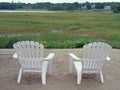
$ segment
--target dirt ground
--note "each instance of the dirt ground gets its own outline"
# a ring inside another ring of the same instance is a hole
[[[52,75],[47,74],[47,84],[42,86],[40,74],[34,73],[24,73],[20,84],[17,84],[17,78],[20,66],[17,59],[13,59],[12,56],[14,52],[14,50],[12,49],[0,49],[0,90],[120,90],[120,50],[118,49],[112,49],[112,51],[109,56],[111,57],[111,60],[105,63],[103,70],[104,80],[105,80],[104,84],[102,84],[100,83],[98,78],[97,75],[83,75],[81,84],[79,85],[76,84],[76,73],[75,71],[71,74],[68,73],[69,69],[69,62],[68,53],[72,52],[73,53],[80,57],[82,52],[82,49],[45,49],[44,56],[46,56],[51,52],[55,53],[54,61],[53,62],[53,66]]]

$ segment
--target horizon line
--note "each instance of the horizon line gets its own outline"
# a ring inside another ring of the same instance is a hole
[[[12,0],[11,2],[10,1],[8,2],[4,1],[6,2],[1,1],[3,2],[0,1],[0,3],[26,3],[26,4],[31,3],[29,4],[42,3],[57,3],[55,4],[60,3],[76,3],[74,2],[19,2],[21,1],[16,2]],[[85,2],[81,2],[75,1],[78,3],[86,3],[86,2],[93,3],[113,3],[111,2],[116,3],[120,3],[120,2],[116,1],[108,1],[104,2],[106,1],[102,2],[104,1],[100,2],[101,1],[95,2],[85,1]]]

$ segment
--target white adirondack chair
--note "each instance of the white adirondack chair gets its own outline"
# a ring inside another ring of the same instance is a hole
[[[82,73],[99,73],[97,74],[101,77],[100,78],[101,83],[104,83],[104,80],[102,70],[102,66],[103,68],[104,63],[107,59],[108,62],[110,60],[110,56],[109,58],[108,56],[112,48],[111,46],[105,43],[99,42],[95,42],[93,43],[87,44],[83,46],[83,53],[82,58],[77,57],[75,54],[71,53],[69,53],[70,64],[69,69],[69,73],[72,73],[73,67],[75,67],[77,74],[77,84],[80,84],[81,83]]]
[[[13,56],[13,58],[18,58],[19,62],[21,66],[20,70],[19,71],[17,83],[20,83],[23,71],[24,72],[37,72],[41,73],[42,83],[43,84],[45,85],[46,83],[46,76],[47,70],[51,75],[52,68],[52,64],[53,58],[55,54],[53,53],[49,53],[49,55],[45,58],[43,58],[43,53],[44,47],[43,45],[38,43],[39,42],[29,41],[22,41],[15,43],[13,46],[16,52]]]

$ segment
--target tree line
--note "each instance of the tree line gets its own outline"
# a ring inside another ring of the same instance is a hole
[[[15,3],[12,1],[11,3],[7,2],[1,2],[0,5],[0,10],[11,10],[26,9],[36,9],[51,10],[73,10],[88,9],[104,9],[105,6],[110,6],[112,10],[116,11],[120,9],[120,2],[112,2],[98,3],[89,3],[91,2],[80,3],[76,2],[72,3],[52,3],[48,2],[42,3],[33,3],[35,4],[27,3],[19,3],[21,2]],[[92,7],[93,5],[94,7],[94,8]]]

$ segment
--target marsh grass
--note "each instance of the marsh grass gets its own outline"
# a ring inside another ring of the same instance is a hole
[[[99,41],[105,42],[110,44],[111,45],[115,48],[120,48],[120,17],[119,19],[120,15],[119,14],[109,13],[105,13],[101,11],[100,12],[96,11],[70,11],[72,12],[50,13],[29,13],[14,13],[0,13],[0,48],[12,48],[13,43],[23,40],[30,40],[37,41],[44,44],[46,48],[76,48],[81,47],[85,44],[90,42]]]

